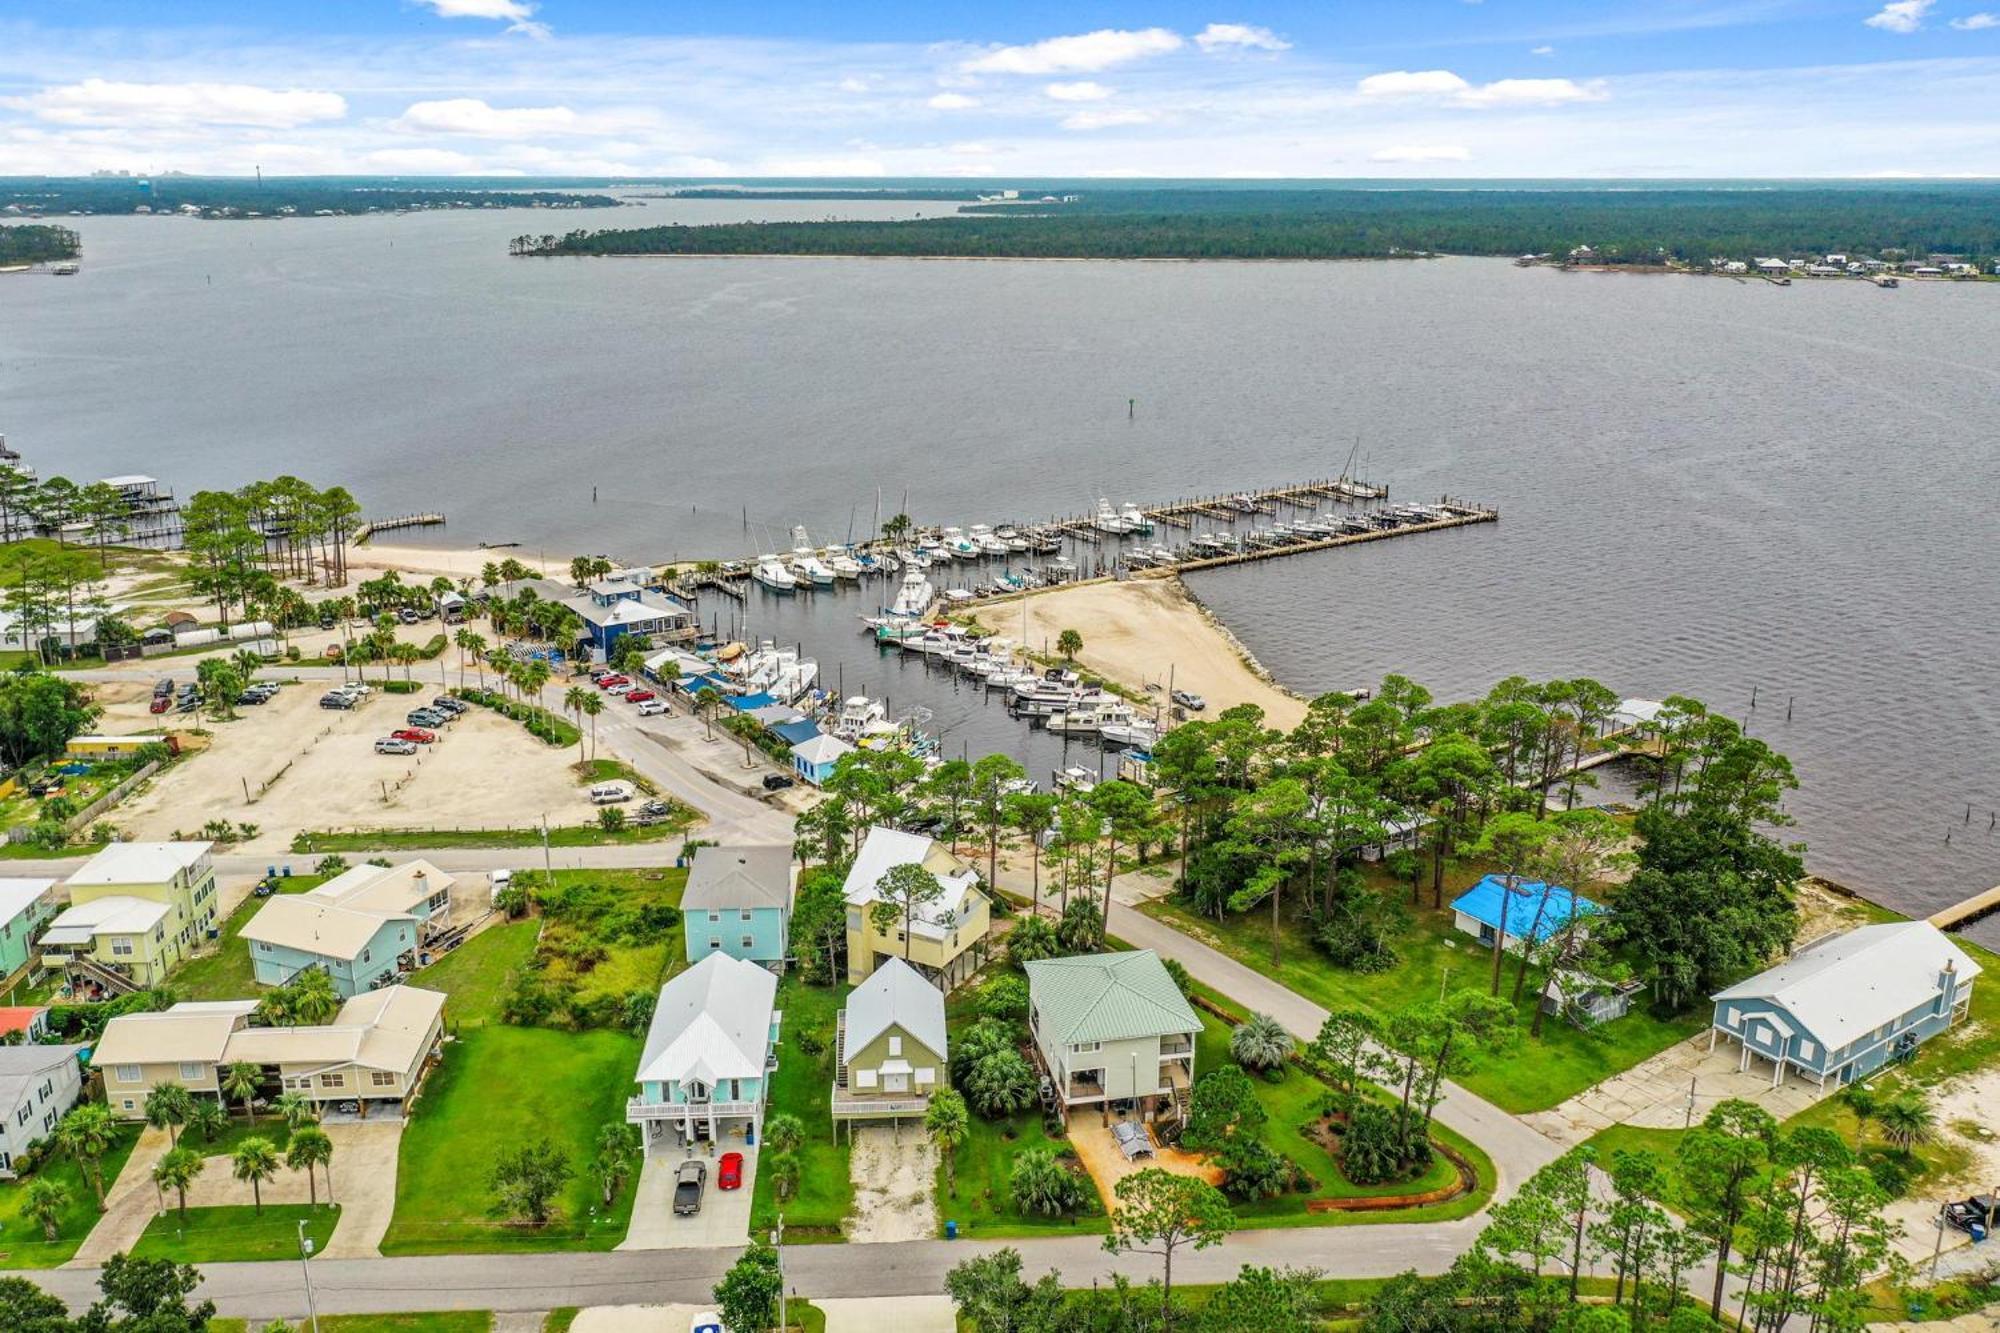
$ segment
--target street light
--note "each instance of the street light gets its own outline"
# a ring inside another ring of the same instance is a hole
[[[306,1235],[306,1223],[303,1218],[297,1221],[298,1239],[310,1320],[313,1333],[319,1333],[319,1326],[317,1320],[316,1305],[310,1272],[309,1260],[314,1248],[313,1241]]]

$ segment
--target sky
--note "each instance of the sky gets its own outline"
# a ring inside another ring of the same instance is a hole
[[[0,174],[135,173],[779,177],[1809,177],[2000,176],[2000,0],[1315,0],[988,0],[736,0],[0,0]]]

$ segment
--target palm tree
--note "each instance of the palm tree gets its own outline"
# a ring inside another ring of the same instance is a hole
[[[152,1178],[158,1191],[170,1186],[177,1190],[179,1214],[182,1224],[186,1222],[186,1192],[189,1185],[202,1174],[205,1164],[201,1156],[191,1149],[175,1148],[162,1156],[153,1169]]]
[[[30,1182],[25,1192],[22,1211],[24,1218],[41,1226],[46,1241],[53,1242],[57,1240],[63,1210],[70,1200],[69,1191],[60,1183],[43,1175]]]
[[[1230,1037],[1230,1053],[1237,1063],[1247,1069],[1260,1072],[1281,1068],[1292,1052],[1293,1042],[1291,1035],[1278,1020],[1268,1014],[1256,1013],[1234,1029]]]
[[[468,626],[462,626],[454,632],[453,642],[460,652],[460,688],[464,687],[467,662],[471,655],[474,641],[480,637]]]
[[[1920,1092],[1911,1090],[1883,1103],[1876,1109],[1875,1118],[1882,1129],[1884,1136],[1905,1158],[1909,1157],[1914,1147],[1930,1141],[1935,1136],[1936,1122],[1935,1112]]]
[[[772,1155],[767,1161],[764,1168],[769,1175],[774,1193],[780,1201],[789,1200],[797,1189],[801,1176],[801,1168],[796,1154],[792,1152],[779,1152]]]
[[[580,685],[573,685],[566,690],[563,696],[563,707],[565,712],[575,717],[579,727],[579,763],[584,762],[585,756],[582,729],[583,707],[585,701],[595,697],[595,692]]]
[[[306,1127],[317,1123],[318,1117],[316,1106],[301,1090],[287,1089],[276,1100],[273,1108],[293,1134]]]
[[[955,1153],[969,1133],[968,1111],[963,1096],[954,1089],[942,1088],[932,1094],[924,1119],[925,1130],[944,1163],[950,1197],[955,1198]]]
[[[190,1133],[198,1133],[205,1143],[212,1143],[228,1126],[229,1118],[226,1108],[220,1101],[206,1098],[195,1098],[189,1112],[187,1126]]]
[[[157,1085],[148,1093],[144,1105],[144,1117],[151,1127],[168,1129],[170,1136],[170,1147],[178,1148],[178,1128],[186,1123],[192,1110],[193,1098],[186,1088],[177,1082],[168,1081]]]
[[[220,1086],[223,1095],[239,1100],[245,1112],[247,1123],[254,1123],[254,1109],[252,1103],[262,1081],[262,1070],[260,1066],[248,1061],[236,1061],[224,1067]]]
[[[1057,647],[1065,659],[1072,660],[1082,651],[1084,644],[1081,634],[1074,629],[1065,629],[1058,634]]]
[[[102,1159],[117,1142],[118,1130],[108,1106],[100,1103],[88,1103],[73,1108],[58,1124],[55,1134],[57,1147],[78,1163],[79,1168],[91,1183],[100,1213],[105,1209]]]
[[[316,1025],[328,1023],[335,1017],[341,1005],[341,1000],[329,974],[320,968],[314,967],[297,974],[287,988],[290,992],[289,1005],[292,1022],[301,1025]]]
[[[594,1169],[602,1181],[604,1202],[607,1208],[633,1170],[635,1161],[642,1155],[637,1126],[615,1123],[602,1126],[598,1138]]]
[[[581,713],[590,720],[590,751],[593,758],[595,754],[595,720],[604,711],[605,705],[603,698],[593,691],[587,691],[581,706]]]
[[[235,1179],[251,1183],[253,1190],[253,1202],[256,1215],[261,1217],[261,1184],[275,1175],[279,1165],[278,1153],[268,1139],[252,1138],[241,1142],[232,1155],[232,1173]]]
[[[293,1130],[286,1150],[285,1164],[293,1170],[303,1170],[307,1175],[309,1187],[309,1205],[316,1206],[317,1201],[314,1168],[321,1165],[326,1168],[330,1203],[332,1199],[330,1164],[334,1149],[333,1142],[323,1129],[314,1124],[305,1124]]]
[[[798,1116],[787,1113],[779,1113],[770,1117],[765,1126],[764,1134],[765,1146],[777,1154],[791,1153],[799,1147],[804,1137],[804,1127]]]

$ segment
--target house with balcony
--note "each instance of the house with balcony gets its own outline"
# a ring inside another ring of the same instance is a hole
[[[661,989],[636,1074],[637,1094],[628,1099],[626,1121],[642,1127],[647,1149],[691,1146],[699,1140],[717,1141],[725,1133],[754,1134],[761,1129],[769,1077],[776,1066],[775,1048],[783,1015],[774,1008],[777,979],[773,971],[717,951],[669,980]]]
[[[781,972],[789,953],[789,925],[794,893],[793,855],[790,846],[707,846],[695,849],[682,899],[686,960],[691,964],[717,952]]]
[[[1849,1084],[1893,1061],[1911,1057],[1922,1043],[1963,1021],[1969,1013],[1973,983],[1983,969],[1942,931],[1922,920],[1865,925],[1807,946],[1781,964],[1713,995],[1710,1049],[1725,1038],[1740,1044],[1739,1072],[1750,1072],[1759,1061],[1769,1064],[1771,1086],[1781,1086],[1789,1069],[1815,1081],[1819,1088]]]
[[[154,986],[202,940],[219,915],[210,842],[111,843],[85,863],[63,885],[71,904],[49,923],[38,944],[44,966],[64,972],[79,995],[100,998]]]
[[[256,1000],[181,1002],[163,1011],[120,1015],[110,1020],[91,1056],[91,1065],[103,1074],[107,1104],[120,1119],[143,1119],[145,1098],[158,1085],[175,1081],[197,1095],[219,1096],[222,1070],[244,1061],[262,1070],[260,1096],[270,1101],[287,1091],[298,1091],[317,1104],[355,1102],[359,1116],[401,1114],[442,1051],[444,994],[411,986],[391,986],[348,999],[328,1024],[270,1027],[254,1026]]]
[[[891,957],[906,962],[947,993],[973,974],[984,961],[991,906],[974,869],[935,839],[881,826],[871,827],[843,885],[847,916],[848,982],[857,985]],[[891,923],[879,920],[871,909],[882,900],[880,882],[894,866],[920,865],[938,880],[939,894],[917,906],[907,923],[899,912]]]
[[[27,967],[35,959],[34,946],[43,928],[57,913],[55,880],[47,878],[10,878],[0,878],[0,982],[4,982]]]
[[[1195,1072],[1195,1046],[1202,1024],[1157,955],[1151,949],[1033,961],[1026,964],[1030,995],[1029,1023],[1038,1063],[1050,1081],[1065,1120],[1078,1108],[1095,1107],[1108,1119],[1111,1103],[1134,1101],[1145,1119],[1183,1118]]]
[[[455,879],[424,860],[393,867],[358,865],[306,893],[270,897],[241,932],[259,984],[281,986],[301,972],[315,967],[326,972],[343,999],[393,983],[418,965],[419,947],[449,925]]]
[[[15,1178],[14,1158],[31,1145],[49,1138],[64,1114],[79,1101],[83,1090],[79,1056],[85,1048],[78,1045],[30,1045],[0,1046],[0,1179]]]
[[[928,1108],[931,1094],[949,1082],[947,1026],[943,993],[924,976],[898,958],[881,963],[849,996],[837,1019],[832,1115],[836,1126],[858,1120],[921,1118]]]

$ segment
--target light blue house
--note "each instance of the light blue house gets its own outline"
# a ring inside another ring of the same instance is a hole
[[[1574,917],[1604,913],[1603,906],[1562,886],[1535,881],[1518,881],[1509,889],[1505,876],[1488,875],[1456,898],[1452,905],[1456,928],[1490,948],[1497,933],[1505,932],[1501,947],[1508,952],[1520,953],[1527,940],[1538,946],[1566,930]],[[1583,934],[1587,927],[1580,923],[1571,937]]]
[[[793,900],[792,848],[784,846],[702,846],[695,851],[682,901],[686,957],[691,964],[718,953],[780,971],[789,955],[789,921]]]
[[[1780,965],[1714,995],[1710,1050],[1719,1038],[1735,1039],[1741,1047],[1739,1071],[1748,1073],[1757,1058],[1770,1063],[1772,1087],[1781,1085],[1788,1067],[1824,1086],[1850,1083],[1894,1060],[1908,1057],[1924,1041],[1949,1029],[1969,1013],[1973,982],[1982,968],[1944,933],[1925,921],[1865,925],[1808,947]]]
[[[450,923],[454,878],[424,860],[391,867],[358,865],[304,894],[273,896],[240,933],[251,953],[254,977],[260,984],[280,986],[302,971],[315,967],[327,972],[343,999],[392,983],[418,965],[421,944]]]
[[[792,746],[790,751],[795,772],[799,778],[816,787],[822,787],[831,776],[839,759],[852,752],[855,747],[830,734],[820,734]]]
[[[728,1131],[753,1136],[759,1131],[783,1015],[773,1008],[778,978],[765,968],[716,951],[672,979],[661,989],[636,1075],[638,1094],[628,1099],[626,1122],[642,1126],[649,1152],[655,1146],[690,1146],[700,1138],[715,1142]]]

